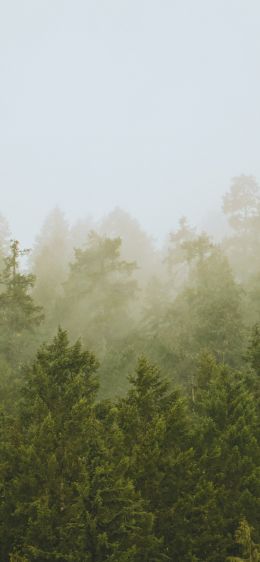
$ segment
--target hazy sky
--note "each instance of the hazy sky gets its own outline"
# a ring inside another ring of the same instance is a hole
[[[255,175],[260,181],[260,0],[0,0],[0,183],[1,197],[0,210],[9,220],[16,237],[28,245],[39,228],[45,216],[57,203],[71,220],[91,214],[98,218],[118,204],[136,217],[147,230],[160,238],[176,224],[177,218],[184,213],[196,222],[210,209],[219,204],[222,193],[228,188],[231,177],[242,173]]]

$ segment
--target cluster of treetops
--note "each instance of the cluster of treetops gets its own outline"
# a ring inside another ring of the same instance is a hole
[[[234,179],[223,201],[223,210],[229,226],[223,239],[216,244],[205,232],[199,233],[183,219],[163,250],[155,249],[151,240],[125,212],[117,209],[94,231],[87,220],[70,229],[61,212],[56,209],[47,220],[31,252],[23,251],[17,241],[11,240],[4,218],[0,226],[0,562],[56,561],[61,562],[189,562],[260,561],[260,312],[260,188],[252,176],[242,176]]]

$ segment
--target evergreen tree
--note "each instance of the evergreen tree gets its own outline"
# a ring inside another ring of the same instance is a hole
[[[135,307],[137,290],[137,283],[133,276],[136,265],[121,259],[121,242],[119,238],[114,239],[104,238],[93,232],[89,237],[87,247],[75,250],[75,260],[71,265],[69,277],[64,285],[65,297],[60,303],[60,320],[75,338],[81,336],[85,345],[93,349],[98,355],[101,361],[100,377],[101,387],[101,392],[105,392],[106,396],[117,392],[117,387],[121,388],[125,386],[127,367],[125,367],[125,351],[132,344],[128,340],[134,330],[136,323]],[[118,384],[114,370],[118,372],[121,379]]]
[[[32,561],[55,560],[72,562],[125,562],[162,561],[160,541],[153,536],[153,516],[147,510],[144,502],[125,473],[126,462],[122,456],[118,463],[118,453],[121,444],[120,433],[114,423],[108,430],[96,416],[94,402],[97,389],[96,373],[97,363],[94,356],[82,350],[80,342],[70,347],[66,332],[59,330],[52,343],[41,348],[31,369],[28,371],[18,418],[11,429],[12,437],[9,441],[9,446],[2,456],[2,480],[5,491],[5,499],[1,512],[2,523],[0,542],[2,546],[1,561],[6,562],[10,551],[14,559],[19,556]]]
[[[8,223],[6,219],[1,215],[0,216],[0,273],[3,269],[4,265],[4,259],[6,256],[8,252],[9,243],[10,237],[10,232]],[[0,290],[1,292],[1,288],[0,286]]]
[[[235,282],[228,261],[219,248],[215,246],[203,236],[196,240],[187,244],[186,248],[190,265],[190,272],[188,280],[181,291],[172,303],[167,307],[164,318],[158,325],[157,332],[154,336],[155,342],[153,353],[155,357],[158,348],[158,361],[175,373],[179,380],[190,385],[198,355],[205,349],[218,356],[219,362],[224,360],[231,364],[240,364],[245,342],[242,320],[242,298],[241,289]]]
[[[190,227],[186,218],[187,217],[182,217],[179,222],[179,228],[175,231],[170,233],[169,239],[169,243],[166,256],[163,263],[167,266],[168,280],[168,284],[167,288],[170,295],[176,297],[182,286],[187,280],[189,272],[189,264],[186,255],[185,245],[195,239],[195,229]]]
[[[26,358],[31,347],[28,336],[33,334],[35,329],[39,324],[43,317],[41,308],[35,305],[31,295],[31,291],[35,281],[34,275],[30,274],[22,273],[19,267],[19,259],[23,256],[28,253],[28,250],[20,250],[19,246],[19,242],[15,240],[11,243],[9,254],[4,260],[5,265],[3,271],[0,276],[0,281],[2,289],[0,296],[0,352],[5,359],[12,365],[17,364],[17,361]]]
[[[200,472],[195,461],[189,417],[185,402],[178,391],[170,389],[168,382],[162,379],[158,369],[143,358],[139,362],[135,376],[131,377],[132,386],[126,398],[120,402],[119,418],[124,437],[124,446],[130,459],[129,473],[137,488],[155,516],[155,529],[157,536],[163,538],[165,551],[170,560],[178,560],[187,562],[191,560],[214,560],[210,556],[215,540],[215,536],[218,523],[214,513],[211,523],[209,514],[215,501],[215,493],[211,483],[207,481],[204,473]]]
[[[232,536],[241,518],[245,517],[256,529],[260,528],[258,499],[259,495],[260,478],[259,417],[249,375],[232,371],[229,367],[216,365],[211,367],[211,373],[206,385],[198,386],[194,409],[199,416],[195,440],[197,444],[196,449],[201,473],[205,473],[213,485],[216,491],[216,504],[214,510],[219,519],[219,539],[215,555],[212,560],[221,562],[232,550]],[[259,531],[256,538],[259,539]]]
[[[251,366],[254,370],[258,377],[260,376],[260,327],[257,323],[253,328],[252,330],[248,348],[247,350],[246,357],[249,362]]]
[[[75,259],[70,268],[70,274],[65,286],[65,296],[68,309],[67,315],[72,331],[80,332],[84,340],[91,343],[95,346],[99,339],[101,351],[107,342],[121,337],[127,331],[127,320],[130,321],[129,314],[129,304],[136,291],[136,283],[132,278],[132,274],[136,266],[132,263],[123,261],[120,256],[121,241],[118,237],[114,239],[104,238],[93,232],[89,237],[87,248],[75,250]]]
[[[34,297],[38,303],[44,307],[48,316],[48,321],[56,324],[56,318],[54,321],[53,316],[56,312],[55,308],[57,301],[63,294],[63,283],[66,279],[69,268],[69,262],[73,254],[68,223],[65,219],[63,213],[56,207],[46,219],[34,246],[31,257],[32,270],[36,276],[36,281],[33,293]]]
[[[235,534],[236,543],[239,545],[243,552],[242,551],[243,558],[235,556],[231,556],[226,559],[230,562],[258,562],[260,559],[260,551],[258,545],[255,544],[252,539],[252,529],[244,517],[240,522],[239,526]]]
[[[230,189],[223,198],[223,210],[228,219],[232,231],[230,236],[228,236],[224,242],[224,249],[228,257],[236,277],[241,281],[247,283],[252,278],[259,273],[260,269],[259,253],[260,245],[260,189],[254,177],[243,175],[233,179]]]
[[[248,231],[259,215],[260,197],[260,190],[255,178],[252,176],[240,175],[242,176],[233,178],[229,192],[227,192],[223,199],[223,209],[229,220],[231,227],[240,232]]]
[[[99,230],[103,236],[110,238],[121,238],[121,253],[122,259],[137,265],[134,275],[142,287],[150,280],[150,278],[158,272],[159,261],[159,257],[158,253],[155,249],[153,240],[142,230],[137,220],[133,218],[125,211],[119,208],[116,208],[103,219]]]

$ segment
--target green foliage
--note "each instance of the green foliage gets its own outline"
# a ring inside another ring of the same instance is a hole
[[[90,224],[85,223],[72,233],[58,210],[48,220],[35,247],[31,263],[38,280],[25,267],[25,254],[15,240],[7,252],[5,224],[0,234],[0,562],[58,561],[65,562],[220,562],[227,559],[254,562],[259,559],[260,436],[259,411],[260,336],[259,327],[259,249],[260,233],[258,188],[254,180],[243,176],[235,181],[223,204],[234,233],[219,247],[204,233],[197,235],[183,218],[177,231],[171,235],[168,253],[160,266],[149,239],[129,217],[117,209],[100,226],[102,235],[92,232],[85,246],[76,249],[74,260],[69,267],[73,237],[81,242]],[[55,328],[61,322],[73,338],[83,338],[71,346],[67,331]],[[41,345],[33,362],[31,357],[44,335],[47,343]],[[46,316],[42,325],[42,310],[33,299],[44,305]],[[120,241],[119,235],[127,236],[131,232],[131,239]]]
[[[209,557],[215,538],[216,524],[213,520],[209,529],[210,510],[214,501],[214,490],[203,474],[199,472],[195,457],[190,431],[188,409],[179,391],[170,389],[169,383],[161,378],[159,370],[142,358],[139,362],[135,376],[131,377],[131,387],[125,400],[120,403],[119,417],[124,436],[124,446],[130,459],[129,472],[137,488],[146,500],[155,517],[155,532],[164,539],[165,551],[171,561],[179,559],[183,561],[197,560],[198,553],[203,552],[205,557]]]
[[[22,273],[19,268],[19,258],[28,253],[28,250],[19,250],[19,241],[13,241],[10,246],[10,251],[8,256],[4,259],[5,265],[0,277],[1,288],[0,299],[0,328],[1,332],[0,339],[0,352],[7,361],[12,365],[20,359],[26,357],[28,349],[24,348],[28,332],[32,336],[35,329],[40,323],[43,317],[42,309],[34,304],[31,294],[31,290],[34,284],[35,279],[33,275]]]
[[[10,232],[8,224],[5,218],[1,215],[0,216],[0,272],[3,270],[4,266],[4,260],[8,252],[9,243],[10,237]]]
[[[2,507],[1,521],[14,521],[10,528],[3,525],[1,532],[2,559],[6,560],[11,549],[30,560],[93,561],[161,560],[160,541],[152,535],[153,515],[147,511],[145,503],[125,472],[125,459],[116,459],[121,442],[120,431],[114,423],[107,431],[95,415],[94,402],[97,386],[95,374],[98,365],[94,356],[82,350],[79,342],[70,347],[66,332],[59,330],[52,343],[41,348],[27,375],[15,428],[17,446],[14,452],[14,429],[11,424],[10,449],[2,450],[2,479],[5,492],[5,501]]]
[[[258,324],[257,324],[253,327],[252,331],[247,352],[246,357],[252,367],[255,371],[258,376],[260,375],[260,328]]]
[[[258,562],[260,559],[260,551],[258,545],[255,544],[252,539],[252,529],[244,517],[240,522],[239,526],[235,534],[235,538],[236,542],[240,546],[242,550],[242,554],[243,558],[231,556],[226,559],[230,562]]]
[[[121,242],[119,238],[112,239],[104,238],[93,232],[88,238],[88,243],[85,249],[75,249],[75,261],[70,265],[70,274],[64,286],[65,296],[60,303],[60,316],[62,322],[74,337],[81,337],[85,344],[96,351],[101,359],[105,359],[106,353],[112,348],[120,351],[126,339],[134,326],[134,321],[131,308],[137,289],[137,285],[132,275],[135,269],[135,264],[122,260],[120,256],[121,248]]]
[[[252,390],[252,385],[249,377],[241,373],[234,372],[225,366],[215,366],[211,371],[211,375],[206,387],[198,388],[195,403],[195,410],[198,415],[198,425],[196,439],[199,445],[197,451],[201,471],[206,473],[212,482],[216,491],[216,507],[222,525],[219,529],[222,543],[224,550],[221,556],[215,560],[223,560],[225,549],[232,549],[232,535],[242,515],[246,517],[256,529],[260,529],[259,510],[260,462],[259,417],[258,408]]]
[[[203,236],[198,239],[188,243],[190,270],[188,278],[181,292],[165,308],[164,316],[160,318],[160,324],[153,323],[154,328],[153,337],[153,357],[173,371],[180,381],[190,385],[194,372],[194,365],[200,352],[206,349],[218,356],[219,361],[225,361],[233,365],[239,363],[244,344],[244,333],[242,319],[242,300],[241,289],[235,282],[227,259],[218,247],[212,245],[210,241]]]

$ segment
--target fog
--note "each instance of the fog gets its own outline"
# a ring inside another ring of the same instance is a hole
[[[260,144],[259,77],[260,36],[259,29],[260,4],[257,0],[184,1],[126,0],[70,1],[41,2],[12,0],[0,4],[0,61],[1,77],[0,100],[0,166],[1,212],[8,220],[14,233],[26,246],[31,245],[47,214],[58,204],[70,222],[91,215],[97,220],[118,206],[133,215],[154,238],[161,241],[184,213],[193,223],[204,224],[209,213],[220,208],[222,195],[228,188],[232,177],[245,173],[260,177],[259,148]]]
[[[0,562],[231,562],[260,561],[260,183],[260,0],[10,0],[0,2],[0,497]]]

